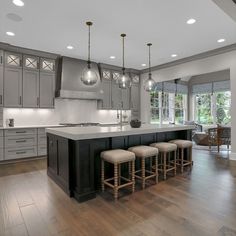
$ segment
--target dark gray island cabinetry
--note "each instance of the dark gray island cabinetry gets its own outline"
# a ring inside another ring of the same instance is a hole
[[[49,176],[70,196],[75,198],[80,202],[82,202],[96,197],[96,193],[100,188],[100,153],[105,150],[121,148],[122,149],[126,149],[132,146],[139,145],[148,145],[154,142],[167,141],[174,139],[191,139],[191,134],[192,126],[184,126],[168,125],[164,126],[154,125],[144,125],[140,128],[136,129],[128,126],[118,127],[75,127],[51,128],[46,130],[47,134],[48,169],[47,171]],[[109,165],[106,170],[109,174]]]

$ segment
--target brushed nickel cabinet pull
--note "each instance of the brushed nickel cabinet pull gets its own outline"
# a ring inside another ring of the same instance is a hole
[[[22,103],[22,98],[23,97],[19,96],[19,105],[23,104]]]
[[[26,131],[16,131],[16,133],[26,133]]]
[[[3,103],[2,99],[3,101],[2,96],[2,95],[0,95],[0,102],[1,106]]]
[[[3,56],[1,56],[0,59],[0,64],[3,64]]]
[[[26,142],[26,140],[16,140],[16,143],[21,143]]]
[[[16,154],[25,154],[27,152],[25,151],[19,151],[21,152],[16,152]]]

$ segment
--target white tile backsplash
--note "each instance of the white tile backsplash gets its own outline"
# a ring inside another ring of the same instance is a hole
[[[110,110],[97,110],[97,101],[93,100],[79,100],[59,99],[55,99],[55,109],[39,109],[17,108],[4,108],[3,115],[3,121],[6,126],[6,120],[10,118],[14,118],[15,122],[15,126],[26,125],[45,125],[56,124],[64,122],[70,122],[74,123],[83,122],[89,122],[110,123],[117,122],[117,112]],[[130,112],[126,113],[130,116]]]

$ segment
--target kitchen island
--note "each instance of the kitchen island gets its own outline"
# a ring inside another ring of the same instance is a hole
[[[148,145],[154,142],[168,141],[174,139],[183,139],[190,140],[193,126],[189,125],[160,125],[144,124],[139,128],[132,128],[128,125],[124,126],[104,127],[94,126],[96,127],[73,127],[51,128],[46,129],[47,135],[47,149],[48,159],[47,163],[48,167],[47,172],[50,177],[70,196],[75,198],[80,202],[82,202],[96,197],[96,193],[100,188],[100,153],[105,150],[115,149],[119,148],[126,149],[132,146],[141,145]],[[113,171],[108,165],[105,170],[109,173],[109,169]],[[127,171],[124,166],[123,172]]]

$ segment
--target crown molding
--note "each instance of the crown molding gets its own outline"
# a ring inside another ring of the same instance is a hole
[[[51,53],[43,51],[42,51],[31,49],[15,46],[7,43],[1,42],[0,43],[0,49],[4,50],[9,51],[15,52],[23,54],[33,55],[41,57],[44,57],[52,59],[56,59],[60,56],[59,54]]]
[[[188,57],[184,58],[174,61],[156,66],[152,67],[151,70],[153,71],[162,69],[175,66],[181,64],[189,62],[206,58],[229,52],[235,50],[236,50],[236,43],[227,46],[212,50],[198,54]],[[141,70],[141,74],[147,73],[148,71],[148,69],[143,69],[145,70]]]

